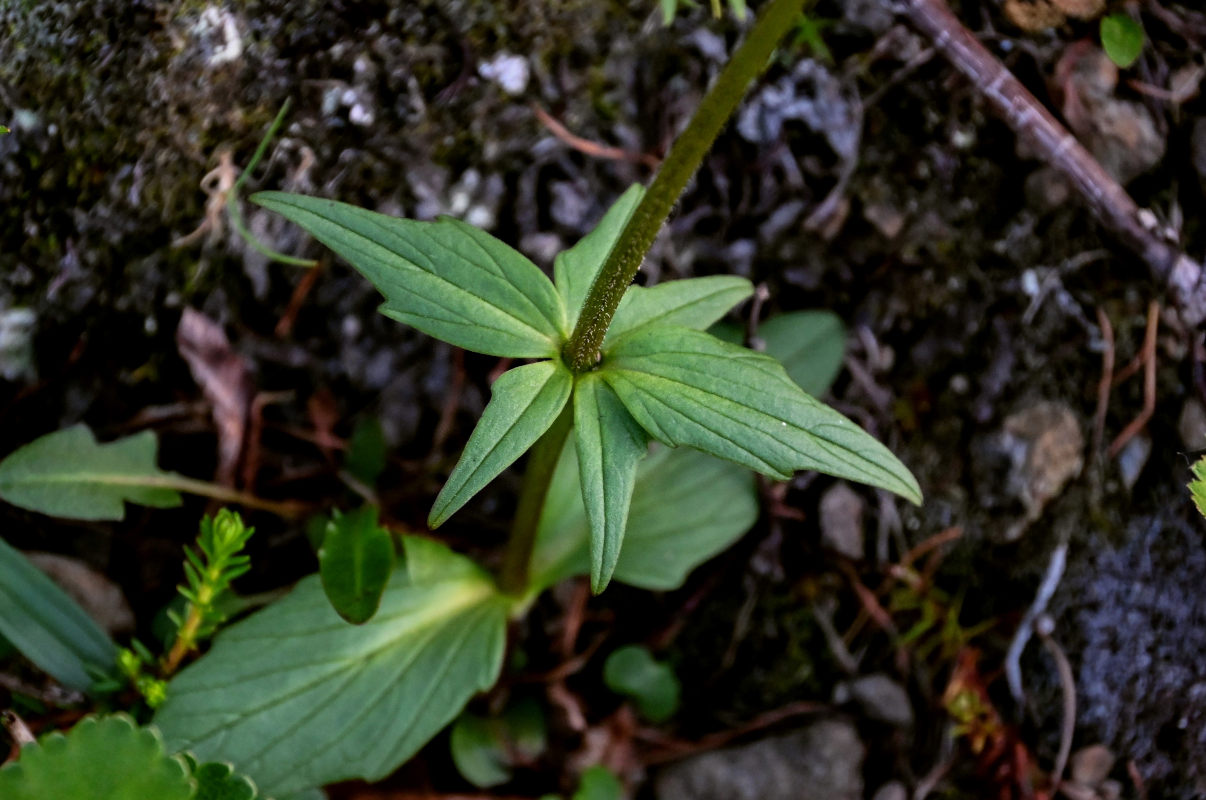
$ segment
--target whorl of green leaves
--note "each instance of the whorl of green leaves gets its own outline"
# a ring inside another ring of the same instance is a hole
[[[186,651],[196,646],[197,642],[213,634],[218,626],[225,620],[225,615],[217,602],[235,579],[246,573],[250,566],[249,558],[240,553],[255,529],[245,526],[239,514],[223,508],[214,518],[206,517],[201,521],[196,550],[186,550],[185,572],[187,585],[178,586],[178,591],[189,603],[188,612],[183,616],[172,611],[169,616],[178,627],[179,633],[174,650],[182,648]]]

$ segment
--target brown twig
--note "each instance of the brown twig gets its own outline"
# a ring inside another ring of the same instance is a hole
[[[1108,408],[1110,390],[1112,386],[1115,360],[1115,349],[1113,329],[1108,316],[1101,307],[1097,307],[1097,317],[1103,340],[1104,348],[1102,354],[1102,372],[1097,391],[1097,403],[1093,420],[1091,455],[1093,459],[1098,458],[1103,441],[1105,421]]]
[[[1143,778],[1135,761],[1132,759],[1127,761],[1127,768],[1128,776],[1131,780],[1136,790],[1136,794],[1139,800],[1148,800],[1148,796]]]
[[[1141,412],[1118,436],[1110,445],[1108,455],[1112,460],[1130,440],[1141,431],[1153,414],[1156,400],[1156,368],[1157,362],[1156,349],[1159,312],[1159,304],[1153,300],[1149,306],[1145,336],[1141,353],[1139,357],[1144,368],[1144,400]]]
[[[694,753],[717,749],[737,738],[777,724],[793,717],[822,713],[832,709],[828,704],[809,701],[800,701],[759,715],[749,722],[731,729],[710,734],[692,742],[687,742],[665,738],[658,730],[642,729],[636,732],[636,738],[660,747],[661,751],[642,757],[642,762],[647,766],[680,759]]]
[[[274,329],[274,335],[279,339],[287,339],[291,334],[299,313],[320,275],[324,263],[320,261],[316,266],[306,271],[293,290],[289,303]]]
[[[1076,688],[1072,666],[1063,650],[1053,638],[1054,621],[1048,616],[1044,615],[1035,625],[1036,632],[1056,664],[1063,701],[1063,709],[1060,736],[1060,745],[1051,775],[1052,791],[1058,791],[1070,756],[1075,728],[1076,716]]]
[[[646,153],[633,152],[595,142],[573,134],[566,127],[537,104],[532,103],[531,108],[541,123],[558,139],[575,149],[591,157],[639,163],[655,170],[660,166],[661,161],[656,156]]]
[[[943,545],[961,538],[963,532],[960,526],[952,526],[929,537],[906,553],[900,564],[905,567],[909,567],[921,556]]]
[[[1025,137],[1051,166],[1061,173],[1082,197],[1098,220],[1147,263],[1155,278],[1168,287],[1184,320],[1193,327],[1206,320],[1206,282],[1202,267],[1173,244],[1160,237],[1144,221],[1142,211],[1124,189],[1033,95],[962,24],[942,0],[902,0],[903,15],[919,30],[933,41],[935,47],[958,71],[968,78],[993,108],[1019,136]]]
[[[456,416],[459,408],[465,382],[464,351],[460,348],[454,347],[452,353],[452,373],[439,419],[433,435],[432,446],[432,456],[435,457],[442,449],[452,431]]]

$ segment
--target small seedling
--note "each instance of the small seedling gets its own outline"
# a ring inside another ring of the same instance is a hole
[[[680,683],[671,667],[655,660],[647,648],[635,645],[621,648],[610,655],[604,665],[604,681],[612,691],[631,698],[643,716],[655,723],[667,721],[677,711],[680,697]]]
[[[241,553],[254,530],[245,526],[238,515],[223,508],[214,519],[207,517],[202,520],[196,550],[186,550],[185,574],[187,583],[177,589],[188,603],[184,616],[172,612],[171,620],[177,627],[176,639],[163,664],[163,672],[169,675],[175,671],[184,657],[199,646],[201,641],[211,636],[227,618],[218,601],[230,588],[232,582],[250,568],[250,559]]]
[[[1099,33],[1103,48],[1112,62],[1120,68],[1125,69],[1133,66],[1140,56],[1145,45],[1146,37],[1143,27],[1129,15],[1124,13],[1115,13],[1103,17],[1100,22]]]
[[[1194,462],[1191,469],[1194,479],[1188,485],[1193,502],[1201,515],[1206,518],[1206,455]]]
[[[377,509],[370,506],[343,515],[336,511],[331,520],[326,523],[323,541],[318,553],[320,574],[324,590],[337,613],[350,623],[361,624],[369,620],[376,612],[395,565],[395,551],[393,539],[389,531],[379,525]]]

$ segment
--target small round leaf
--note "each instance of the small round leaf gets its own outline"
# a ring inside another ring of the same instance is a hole
[[[621,648],[610,655],[604,665],[604,682],[615,692],[629,697],[635,702],[639,711],[652,722],[661,722],[671,717],[679,706],[680,684],[672,669],[664,663],[656,661],[645,647],[633,645]]]
[[[1127,14],[1115,13],[1102,18],[1100,25],[1100,34],[1103,47],[1108,57],[1120,68],[1129,68],[1138,60],[1145,43],[1145,34],[1141,25]]]

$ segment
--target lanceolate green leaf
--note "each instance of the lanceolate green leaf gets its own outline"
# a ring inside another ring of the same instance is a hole
[[[106,444],[99,444],[86,426],[78,425],[42,437],[12,453],[0,463],[0,498],[20,507],[56,516],[87,520],[119,520],[124,518],[124,501],[155,507],[179,506],[180,496],[175,490],[162,487],[174,477],[156,466],[156,437],[150,430]]]
[[[650,288],[631,286],[621,301],[604,340],[604,351],[625,335],[649,325],[675,325],[701,330],[705,329],[725,315],[728,311],[753,293],[753,286],[747,279],[735,276],[712,276],[670,282]]]
[[[92,673],[113,673],[117,648],[102,629],[65,593],[17,550],[0,540],[0,632],[30,661],[64,685],[81,691],[89,688],[94,679]]]
[[[603,264],[645,191],[643,186],[637,184],[630,187],[610,208],[595,228],[572,247],[560,253],[554,260],[554,275],[556,286],[567,312],[569,330],[573,329],[584,301]]]
[[[378,513],[376,508],[368,506],[345,514],[336,513],[327,526],[323,542],[318,554],[320,575],[324,590],[337,613],[352,624],[361,624],[373,617],[394,568],[395,556],[393,539],[390,532],[378,525]]]
[[[433,223],[399,219],[334,201],[279,192],[262,192],[251,196],[253,201],[292,220],[346,260],[376,286],[386,298],[380,312],[459,347],[493,355],[513,357],[548,357],[556,354],[567,329],[564,310],[552,283],[533,263],[507,245],[475,227],[447,217]]]
[[[645,432],[626,410],[598,373],[588,373],[578,378],[574,393],[574,428],[583,500],[590,525],[590,568],[592,592],[601,593],[611,578],[620,554],[638,463],[648,452],[648,439]]]
[[[759,513],[753,475],[745,468],[691,449],[658,448],[639,465],[623,545],[614,575],[616,581],[641,588],[662,591],[679,588],[691,570],[730,545],[751,528]],[[581,498],[575,448],[567,445],[557,468],[541,518],[532,568],[534,592],[572,576],[590,573],[589,532]]]
[[[351,626],[333,612],[316,576],[302,580],[289,596],[220,633],[209,653],[181,672],[169,685],[168,697],[155,718],[172,750],[191,750],[201,760],[228,761],[255,781],[265,796],[279,796],[349,778],[380,779],[406,760],[459,713],[473,695],[495,683],[501,666],[509,601],[498,593],[490,577],[467,559],[428,539],[405,537],[405,562],[386,590],[378,613],[364,626]]]
[[[436,528],[460,508],[489,482],[522,455],[552,424],[569,398],[574,378],[558,359],[513,368],[498,378],[492,388],[492,398],[470,438],[459,461],[437,498],[429,516],[429,525]]]
[[[727,344],[704,332],[675,327],[655,327],[624,337],[608,354],[601,372],[630,412],[653,437],[672,446],[687,445],[746,466],[776,479],[786,479],[796,470],[810,469],[884,488],[919,504],[921,491],[912,475],[889,450],[846,418],[807,395],[787,376],[780,364],[768,356]]]
[[[810,395],[820,397],[829,389],[842,367],[845,350],[845,330],[840,317],[828,311],[798,311],[771,317],[758,327],[757,336],[763,340],[766,353],[782,363],[788,375]]]

